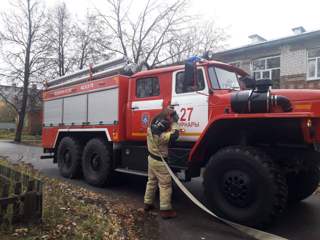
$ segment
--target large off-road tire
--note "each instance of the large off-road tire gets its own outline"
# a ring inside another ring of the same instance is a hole
[[[221,150],[212,156],[204,172],[204,192],[209,204],[214,212],[220,216],[236,222],[250,226],[262,227],[270,223],[271,220],[278,216],[285,210],[287,201],[287,189],[286,180],[275,163],[264,153],[252,147],[232,146]]]
[[[302,170],[297,173],[291,173],[287,175],[288,193],[288,202],[291,203],[296,203],[308,197],[313,194],[314,191],[318,188],[320,179],[320,171],[318,166],[316,165],[312,165],[314,166],[310,166],[306,169]]]
[[[113,170],[112,167],[112,151],[111,147],[107,144],[105,140],[98,138],[94,138],[89,141],[86,145],[83,152],[82,161],[82,168],[84,177],[87,183],[91,185],[100,187],[105,186],[110,184],[111,179]]]
[[[70,137],[64,137],[60,142],[58,146],[57,153],[57,161],[59,170],[61,175],[66,178],[73,178],[79,176],[81,172],[81,145],[77,139]]]

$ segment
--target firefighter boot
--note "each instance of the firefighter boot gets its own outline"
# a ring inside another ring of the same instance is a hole
[[[144,204],[144,211],[147,212],[152,210],[156,208],[155,207],[153,204]]]
[[[177,215],[176,211],[172,210],[160,210],[160,216],[164,219],[166,219],[175,218]]]

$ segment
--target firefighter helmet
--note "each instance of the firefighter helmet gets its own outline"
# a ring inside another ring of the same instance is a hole
[[[154,134],[160,135],[162,133],[168,130],[170,126],[170,122],[166,119],[162,118],[158,118],[156,119],[155,119],[153,123],[151,125],[151,132]]]

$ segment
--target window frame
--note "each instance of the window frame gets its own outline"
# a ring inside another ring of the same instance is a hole
[[[319,80],[320,78],[320,76],[319,77],[318,74],[320,75],[320,68],[319,70],[318,67],[318,61],[320,64],[320,55],[318,56],[313,57],[309,57],[309,51],[317,49],[320,50],[320,47],[316,48],[313,48],[307,49],[307,53],[306,70],[306,80],[308,81]],[[309,74],[309,61],[311,60],[315,60],[315,73],[314,77],[310,77]]]
[[[241,68],[241,61],[240,60],[238,61],[229,62],[228,64],[232,66],[237,68]]]
[[[255,80],[259,81],[260,79],[264,79],[263,76],[264,72],[268,72],[269,76],[270,79],[273,80],[272,77],[272,71],[274,70],[278,70],[278,68],[281,72],[281,55],[273,55],[273,56],[258,58],[252,60],[251,63],[251,71],[254,77],[256,72],[260,74],[260,78]],[[267,68],[267,60],[274,58],[279,58],[279,67]],[[254,70],[254,62],[257,61],[261,61],[264,60],[265,62],[264,64],[265,68],[261,70]]]
[[[192,94],[197,92],[201,92],[207,89],[206,81],[206,77],[204,69],[201,67],[197,67],[197,71],[201,70],[203,77],[203,81],[204,85],[202,89],[196,90],[195,91],[181,92],[179,93],[178,94],[176,86],[177,87],[176,81],[177,83],[177,78],[178,74],[180,74],[186,71],[184,69],[182,70],[176,71],[174,74],[173,91],[175,95],[188,94]]]
[[[201,69],[204,77],[204,89],[202,90],[189,92],[181,93],[176,93],[175,86],[176,88],[176,75],[180,72],[184,72],[184,69],[180,69],[173,72],[172,73],[171,77],[172,75],[171,88],[172,86],[171,93],[172,97],[176,97],[184,95],[194,95],[200,93],[205,94],[205,95],[209,93],[208,84],[208,77],[205,68],[202,66],[198,66],[197,69]]]
[[[138,99],[152,98],[156,98],[160,96],[161,96],[161,88],[160,81],[159,77],[155,76],[145,76],[147,77],[138,78],[136,79],[135,84],[135,98]],[[158,81],[159,89],[159,93],[157,95],[147,96],[142,97],[138,96],[137,92],[138,86],[138,81],[140,80],[144,80],[146,79],[156,79]]]

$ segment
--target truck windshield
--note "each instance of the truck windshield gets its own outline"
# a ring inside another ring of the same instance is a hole
[[[238,81],[237,76],[235,72],[228,71],[224,69],[216,67],[211,66],[210,68],[209,66],[209,75],[212,87],[215,89],[240,89],[240,87]]]

